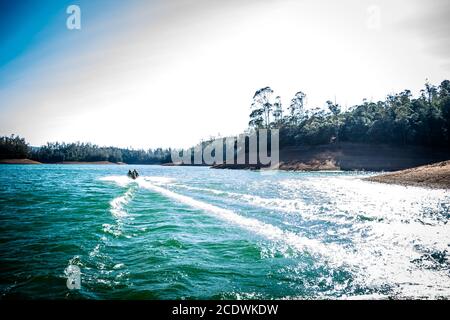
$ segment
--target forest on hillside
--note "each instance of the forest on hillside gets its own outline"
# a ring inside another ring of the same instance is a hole
[[[352,142],[372,144],[387,144],[395,146],[416,145],[445,148],[450,146],[450,80],[444,80],[437,86],[427,83],[418,97],[414,97],[409,89],[399,93],[388,95],[385,100],[374,102],[365,100],[360,104],[343,111],[339,104],[327,100],[325,108],[306,108],[306,94],[300,91],[295,94],[287,108],[282,107],[280,99],[269,86],[255,91],[251,108],[249,126],[250,130],[261,128],[280,129],[280,146],[316,145],[343,142]],[[9,137],[0,137],[0,159],[12,159],[27,158],[46,163],[53,163],[67,161],[88,162],[99,161],[122,162],[133,164],[157,164],[171,162],[171,149],[137,150],[112,147],[102,147],[89,143],[52,143],[39,147],[31,148],[24,138],[13,135]],[[209,141],[202,141],[202,146]]]
[[[408,145],[437,146],[443,147],[450,146],[450,80],[444,80],[437,86],[427,83],[418,97],[413,97],[410,90],[405,90],[399,93],[388,95],[384,101],[371,102],[366,100],[344,111],[340,105],[327,100],[325,108],[305,108],[306,94],[299,90],[295,95],[286,109],[282,106],[280,97],[275,95],[273,90],[269,86],[255,91],[251,108],[249,127],[254,128],[280,128],[280,146],[311,145],[326,144],[336,142],[353,142],[373,144]]]

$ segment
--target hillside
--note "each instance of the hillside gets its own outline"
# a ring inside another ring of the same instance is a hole
[[[279,169],[284,170],[303,170],[307,171],[322,170],[355,170],[378,171],[394,171],[442,161],[450,159],[450,150],[442,148],[434,148],[418,146],[402,146],[379,145],[356,143],[337,143],[315,146],[306,146],[288,147],[280,149],[280,162]],[[246,164],[242,165],[226,164],[212,166],[213,168],[242,169],[257,169],[264,166]]]

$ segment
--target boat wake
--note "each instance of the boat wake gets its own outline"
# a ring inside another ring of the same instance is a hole
[[[174,191],[179,187],[209,193],[239,201],[258,207],[304,215],[314,210],[298,198],[290,199],[264,198],[254,195],[242,194],[213,189],[206,189],[176,183],[174,179],[162,177],[141,176],[135,180],[112,177],[106,177],[101,180],[112,181],[121,186],[126,186],[130,183],[201,211],[216,218],[244,229],[275,243],[287,246],[302,254],[313,256],[323,265],[332,268],[343,268],[353,274],[353,285],[374,288],[387,288],[386,294],[395,296],[414,297],[424,293],[428,296],[446,296],[449,288],[448,275],[448,268],[443,265],[447,258],[448,231],[449,225],[443,224],[438,220],[431,225],[419,223],[414,220],[411,213],[407,224],[401,221],[390,212],[386,213],[377,206],[373,208],[354,208],[349,205],[359,201],[344,202],[347,198],[343,197],[340,201],[330,204],[330,210],[326,210],[329,219],[334,219],[339,214],[347,213],[347,219],[358,216],[359,211],[366,213],[373,211],[373,216],[380,219],[355,219],[353,227],[349,227],[345,224],[338,224],[339,229],[334,231],[350,240],[346,246],[336,242],[324,242],[319,239],[311,238],[258,219],[244,216],[230,209],[217,206]],[[111,201],[111,213],[117,217],[123,217],[123,207],[127,205],[132,195],[128,194],[129,189],[125,194]],[[327,197],[329,188],[331,194],[341,194],[333,189],[334,185],[320,180],[329,187],[319,187],[312,182],[310,188],[314,187],[312,191],[319,190]],[[390,202],[403,219],[407,217],[396,207],[402,205],[408,207],[409,201],[400,201],[405,197]],[[348,190],[347,196],[355,200],[365,195],[356,191]],[[420,211],[411,200],[412,212]],[[367,196],[365,203],[372,204],[375,200]],[[436,237],[441,240],[439,246],[430,240],[436,241]],[[388,284],[403,284],[397,287]],[[407,239],[417,239],[412,243]],[[437,258],[439,263],[432,264]],[[393,216],[388,219],[385,215]],[[340,181],[335,184],[341,186]],[[327,219],[326,216],[319,219]],[[433,286],[429,287],[430,282]]]
[[[191,197],[179,194],[150,182],[151,180],[146,177],[142,177],[135,180],[140,187],[156,192],[166,197],[213,215],[213,216],[243,228],[268,239],[274,241],[284,242],[294,249],[299,251],[322,256],[326,258],[328,264],[339,265],[345,264],[345,261],[337,258],[347,254],[343,248],[334,244],[324,244],[319,241],[304,237],[289,231],[285,231],[271,224],[265,223],[253,218],[244,217],[231,210],[223,208],[201,201],[195,199]]]
[[[132,181],[129,177],[125,176],[107,176],[99,179],[99,180],[113,182],[122,187],[124,187],[130,184]]]
[[[318,210],[311,205],[306,205],[305,202],[300,199],[298,199],[265,198],[255,195],[246,194],[208,188],[203,188],[184,185],[179,184],[178,186],[185,189],[190,190],[210,193],[216,195],[222,195],[234,200],[240,200],[252,206],[272,210],[289,214],[299,214],[303,219],[310,220],[315,220],[336,221],[337,219],[329,218],[331,217],[318,216],[317,212]]]
[[[130,188],[124,194],[113,199],[110,203],[111,208],[110,211],[113,216],[117,218],[119,218],[127,216],[128,214],[125,208],[125,207],[129,202],[132,198],[133,194],[133,190],[134,189]]]

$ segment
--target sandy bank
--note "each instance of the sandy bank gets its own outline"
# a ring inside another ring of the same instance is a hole
[[[33,160],[27,159],[0,159],[0,164],[40,164],[42,163]]]
[[[441,188],[450,189],[450,160],[442,162],[394,172],[367,178],[365,180],[376,182],[394,184],[417,186],[432,188]]]
[[[92,165],[110,165],[125,164],[121,162],[120,163],[116,163],[107,161],[99,161],[87,162],[69,161],[66,161],[57,163],[56,164],[79,165],[83,164]]]

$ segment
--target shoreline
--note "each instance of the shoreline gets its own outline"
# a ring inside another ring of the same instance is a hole
[[[53,163],[54,164],[73,165],[123,165],[126,163],[117,163],[106,161],[89,161],[85,162],[79,161],[65,161],[61,162]]]
[[[71,165],[126,165],[126,163],[120,162],[116,163],[107,161],[89,161],[85,162],[79,161],[68,161],[52,163],[44,163],[37,161],[29,159],[0,159],[0,164],[25,164],[40,165],[44,164]]]
[[[28,159],[0,159],[0,164],[20,164],[35,165],[39,165],[44,163]]]
[[[371,144],[342,142],[338,143],[311,146],[305,145],[290,147],[281,147],[279,151],[279,162],[278,169],[288,171],[324,171],[328,170],[359,171],[369,171],[380,172],[387,171],[391,172],[401,170],[432,164],[450,159],[450,150],[441,148],[431,148],[420,146],[394,146],[383,144]],[[267,168],[269,166],[258,164],[245,164],[226,163],[222,164],[213,165],[212,168],[219,169],[246,169],[255,170]],[[250,158],[247,154],[245,158]]]
[[[371,177],[365,178],[362,180],[380,183],[401,185],[406,186],[413,186],[430,188],[435,189],[450,189],[450,160],[412,168],[378,175]]]
[[[277,168],[274,168],[274,170],[290,171],[300,171],[298,172],[306,171],[310,172],[311,171],[353,171],[358,169],[343,169],[338,166],[334,161],[330,160],[324,161],[312,161],[309,163],[307,163],[300,161],[280,162]],[[273,170],[268,166],[261,165],[243,164],[225,164],[218,164],[210,166],[210,168],[215,169],[247,170]]]

